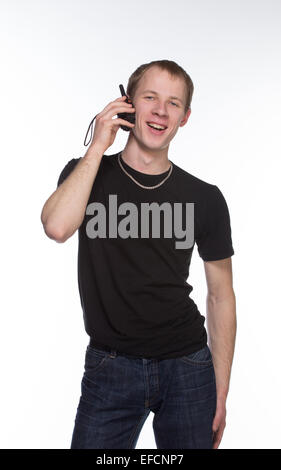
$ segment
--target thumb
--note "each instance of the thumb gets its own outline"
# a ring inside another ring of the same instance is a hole
[[[214,419],[213,421],[212,428],[213,432],[217,432],[217,431],[219,427],[219,418],[218,414],[216,414]]]

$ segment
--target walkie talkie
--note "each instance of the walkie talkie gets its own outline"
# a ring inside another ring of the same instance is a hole
[[[124,112],[122,113],[117,113],[118,118],[120,118],[129,121],[129,122],[134,124],[135,122],[135,112],[133,113],[128,113]],[[122,84],[119,85],[119,86],[121,93],[122,96],[126,96],[126,98],[125,102],[128,103],[132,103],[132,101],[126,94],[124,88]],[[121,129],[125,130],[123,131],[129,131],[133,129],[124,125],[120,125]]]

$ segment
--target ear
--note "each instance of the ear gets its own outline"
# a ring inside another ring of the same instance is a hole
[[[180,125],[179,127],[183,127],[186,123],[188,120],[191,113],[191,108],[188,108],[188,109],[183,119],[181,120]]]

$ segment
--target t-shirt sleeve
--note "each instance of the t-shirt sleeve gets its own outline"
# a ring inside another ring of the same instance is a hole
[[[81,159],[79,158],[73,158],[67,163],[61,172],[59,178],[57,182],[57,187],[66,179],[75,167],[78,162]]]
[[[199,255],[204,261],[213,261],[231,257],[234,253],[232,242],[232,238],[230,216],[226,201],[222,193],[218,187],[214,185],[212,185],[210,193],[206,199],[206,202],[204,214],[204,219],[201,224],[202,230],[196,241]]]

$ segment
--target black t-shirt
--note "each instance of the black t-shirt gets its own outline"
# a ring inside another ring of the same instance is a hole
[[[79,228],[78,263],[78,283],[85,328],[94,346],[109,348],[139,357],[164,359],[179,357],[196,351],[207,345],[207,333],[204,325],[205,319],[190,296],[193,287],[187,282],[193,249],[196,243],[200,257],[205,261],[224,259],[234,254],[232,243],[229,211],[225,198],[217,186],[206,182],[190,174],[173,163],[172,173],[162,185],[153,189],[145,189],[136,184],[121,168],[118,161],[118,154],[103,156],[88,201],[83,222]],[[156,175],[142,173],[127,165],[121,157],[121,162],[126,171],[144,186],[154,186],[161,182],[170,171]],[[80,158],[70,160],[62,171],[57,184],[61,184],[74,168]],[[153,203],[153,215],[143,210]]]

